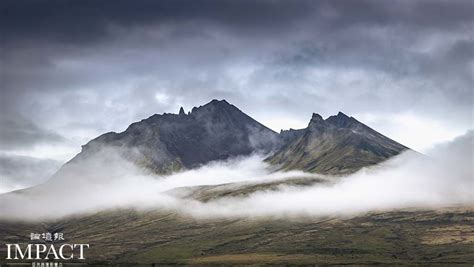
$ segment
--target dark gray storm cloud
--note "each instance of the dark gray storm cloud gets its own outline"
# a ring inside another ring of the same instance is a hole
[[[123,130],[128,124],[156,113],[177,111],[182,104],[186,110],[215,98],[225,98],[259,120],[274,128],[305,124],[313,111],[327,116],[340,110],[367,119],[371,126],[410,146],[417,146],[416,139],[433,141],[459,134],[472,127],[473,77],[473,1],[190,1],[69,1],[41,0],[19,1],[1,1],[0,31],[1,37],[1,111],[2,145],[1,149],[7,151],[28,147],[33,149],[39,143],[63,140],[66,146],[77,147],[104,131]],[[415,139],[409,139],[421,131],[420,120],[447,130],[442,135]],[[392,129],[406,128],[403,135]]]
[[[236,32],[273,34],[294,27],[306,26],[299,23],[306,20],[318,21],[320,26],[336,30],[347,27],[360,26],[392,26],[396,24],[426,30],[452,30],[472,21],[472,1],[413,1],[409,3],[402,1],[347,1],[343,0],[331,1],[279,1],[269,0],[257,1],[251,0],[229,1],[205,0],[196,1],[188,0],[167,0],[161,1],[145,0],[138,3],[126,0],[119,0],[114,2],[87,0],[82,1],[72,0],[59,1],[55,0],[37,0],[21,1],[5,0],[2,5],[2,30],[9,38],[21,41],[30,38],[46,40],[51,39],[58,42],[87,43],[100,41],[109,34],[107,27],[113,24],[126,27],[139,27],[154,24],[201,22],[219,25]]]
[[[39,127],[32,122],[27,119],[20,116],[7,116],[1,115],[0,118],[0,149],[28,148],[36,143],[60,142],[64,139],[59,135]]]

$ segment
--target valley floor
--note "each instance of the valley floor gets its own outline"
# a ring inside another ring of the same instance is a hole
[[[229,219],[197,219],[173,213],[152,211],[142,212],[131,210],[118,210],[42,223],[0,222],[0,243],[28,243],[30,232],[63,232],[67,243],[88,243],[92,246],[86,251],[87,263],[92,265],[111,264],[144,264],[150,266],[154,264],[194,264],[201,265],[224,264],[317,264],[358,265],[385,264],[404,265],[408,264],[433,265],[462,265],[471,266],[474,261],[474,207],[455,207],[433,210],[418,210],[410,209],[382,212],[374,212],[349,218],[336,217],[280,219],[276,218],[256,219],[233,218]],[[6,259],[6,250],[3,246],[0,251],[0,259]]]

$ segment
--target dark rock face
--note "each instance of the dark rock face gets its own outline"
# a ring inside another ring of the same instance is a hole
[[[203,106],[195,107],[187,115],[182,107],[177,114],[156,114],[148,118],[130,125],[124,132],[118,133],[112,132],[104,134],[84,145],[82,151],[70,162],[77,162],[98,154],[104,148],[113,148],[125,158],[156,173],[169,173],[177,170],[194,168],[212,161],[247,155],[257,152],[270,153],[266,161],[283,170],[295,169],[324,174],[342,174],[356,171],[363,167],[381,162],[407,149],[406,147],[388,138],[341,112],[324,120],[319,114],[313,113],[307,128],[298,130],[290,129],[278,134],[253,119],[224,100],[213,100]]]
[[[193,168],[211,161],[225,159],[232,157],[250,154],[254,152],[262,152],[267,153],[277,148],[279,140],[277,133],[264,126],[245,114],[237,108],[225,101],[212,100],[211,102],[203,106],[193,108],[191,113],[186,114],[181,107],[178,115],[172,114],[154,115],[144,120],[131,124],[126,131],[119,133],[112,132],[102,135],[91,141],[83,147],[82,151],[74,160],[93,154],[103,146],[120,148],[123,152],[124,156],[140,165],[148,168],[157,173],[166,173],[181,169]]]
[[[307,128],[293,131],[298,131],[298,134],[293,133],[293,138],[288,138],[288,142],[278,151],[273,155],[266,159],[269,163],[278,165],[280,169],[287,170],[295,169],[324,174],[344,174],[354,172],[365,166],[376,164],[400,153],[408,148],[386,137],[353,118],[340,112],[336,115],[330,117],[325,120],[318,114],[313,115]]]
[[[304,134],[305,130],[306,129],[300,129],[296,130],[294,129],[291,129],[287,130],[281,130],[279,135],[280,141],[281,146],[285,146],[283,145],[290,143],[295,140],[299,138]]]

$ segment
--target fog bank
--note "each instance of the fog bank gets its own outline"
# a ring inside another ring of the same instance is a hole
[[[151,174],[120,157],[112,148],[104,149],[94,157],[81,162],[66,165],[48,182],[40,186],[0,196],[0,219],[51,219],[79,213],[88,213],[114,208],[161,209],[175,211],[198,217],[259,216],[308,216],[347,215],[374,210],[413,207],[436,207],[456,205],[474,205],[473,157],[474,133],[470,131],[464,135],[448,143],[437,146],[425,156],[414,152],[407,152],[376,166],[365,168],[354,174],[339,178],[327,177],[295,171],[289,172],[271,172],[261,156],[257,155],[220,162],[214,162],[197,169],[185,171],[167,176],[159,176]],[[225,197],[203,202],[170,193],[176,188],[234,183],[241,187],[249,183],[260,183],[304,177],[308,178],[321,177],[333,182],[302,187],[280,185],[277,190],[263,190],[236,197]]]

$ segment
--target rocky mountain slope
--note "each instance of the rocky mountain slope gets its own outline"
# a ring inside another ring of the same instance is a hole
[[[104,147],[118,148],[126,158],[157,173],[168,173],[176,170],[193,168],[215,160],[223,160],[231,157],[247,155],[256,152],[267,153],[277,148],[279,139],[278,134],[270,129],[264,126],[224,100],[213,100],[203,106],[193,108],[187,115],[181,107],[179,114],[166,114],[160,115],[156,114],[144,120],[132,124],[122,133],[109,132],[98,137],[84,146],[81,153],[74,158],[73,162],[92,155]]]
[[[307,128],[299,130],[290,130],[281,133],[282,137],[286,142],[284,146],[272,156],[266,159],[269,163],[278,165],[280,169],[286,170],[295,169],[316,173],[331,174],[341,174],[350,173],[358,170],[363,167],[376,164],[400,153],[408,148],[386,137],[353,118],[340,112],[336,115],[330,117],[325,120],[318,114],[313,114],[310,122]]]
[[[324,174],[342,174],[356,171],[363,167],[379,163],[407,149],[408,148],[384,136],[353,118],[340,113],[323,120],[320,115],[314,114],[307,128],[298,130],[290,129],[279,134],[266,127],[224,100],[214,100],[202,106],[193,108],[187,115],[181,107],[179,114],[156,114],[148,118],[130,125],[125,131],[120,133],[110,132],[102,135],[84,145],[81,152],[69,162],[77,163],[98,154],[105,148],[113,148],[125,158],[158,174],[164,174],[179,170],[195,168],[212,161],[247,155],[260,152],[270,154],[266,161],[284,170],[295,169]],[[64,167],[56,177],[65,172]]]

